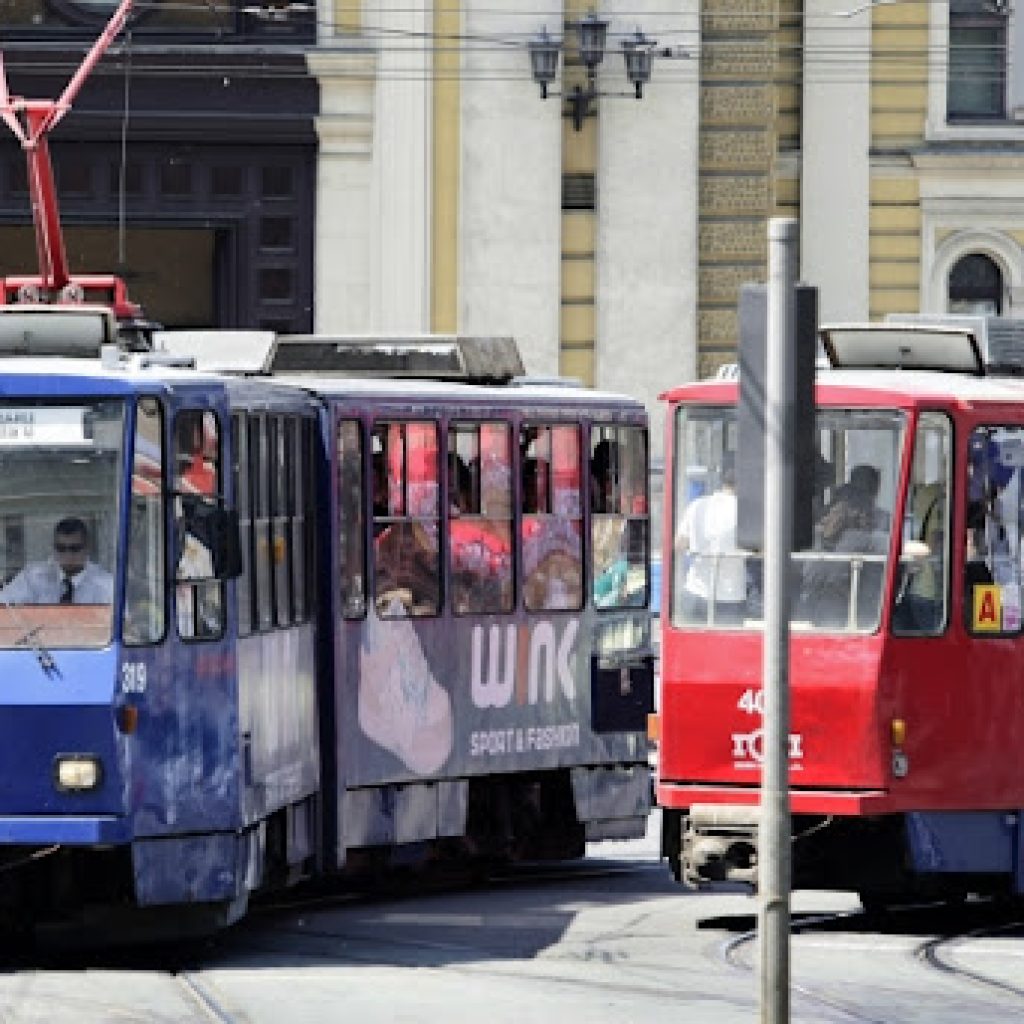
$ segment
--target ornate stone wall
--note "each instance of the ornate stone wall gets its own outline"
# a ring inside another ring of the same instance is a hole
[[[698,375],[712,375],[719,365],[736,359],[738,291],[742,283],[766,280],[767,222],[777,206],[775,180],[780,133],[780,69],[787,23],[777,0],[703,0],[701,11],[701,112],[699,170]]]

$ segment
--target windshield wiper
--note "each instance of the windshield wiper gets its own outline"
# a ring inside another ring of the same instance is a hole
[[[44,646],[37,642],[36,638],[43,629],[43,625],[37,625],[28,631],[16,641],[15,646],[20,647],[30,647],[35,655],[40,666],[46,675],[52,675],[61,676],[60,671],[50,651]],[[5,602],[9,609],[11,606]]]

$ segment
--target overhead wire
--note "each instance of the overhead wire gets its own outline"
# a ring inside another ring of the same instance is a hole
[[[784,25],[753,31],[747,41],[734,35],[703,37],[692,27],[673,27],[661,21],[642,29],[652,40],[656,67],[650,86],[694,83],[693,59],[705,56],[714,57],[720,48],[739,61],[747,56],[764,60],[767,47],[777,68],[765,77],[792,77],[802,72],[838,83],[891,74],[895,83],[907,85],[926,80],[948,67],[948,44],[900,47],[891,44],[855,46],[846,41],[807,47],[802,38],[790,39],[794,27]],[[317,50],[369,49],[376,54],[420,58],[459,53],[476,56],[526,49],[534,33],[449,33],[372,23],[362,25],[357,32],[339,34],[315,44]],[[529,62],[524,59],[521,72],[485,67],[436,68],[416,59],[407,68],[390,61],[373,76],[384,81],[530,81]],[[1002,46],[962,45],[957,50],[974,82],[1002,80],[1006,53]],[[773,12],[701,12],[629,11],[631,18],[685,19],[689,25],[697,18],[728,18],[730,23],[749,19],[756,26],[775,16],[799,22],[803,13],[776,8]],[[230,3],[138,0],[139,17],[150,11],[235,15],[240,8]],[[203,61],[203,72],[239,76],[254,73],[266,78],[297,78],[306,76],[305,68],[270,67],[262,62],[250,73],[233,64],[220,66]],[[169,77],[196,74],[195,63],[168,64],[162,61],[159,66],[136,65],[136,75]],[[157,48],[163,55],[180,45],[205,54],[211,43],[175,44],[173,37],[163,36],[135,44],[138,55]],[[259,4],[243,8],[255,17],[283,10],[300,18],[315,11],[311,3],[285,5]],[[416,7],[405,5],[375,8],[373,15],[433,13],[433,4]],[[834,28],[848,33],[850,22],[818,14],[823,21],[814,29],[819,35]],[[275,40],[273,53],[306,52],[309,42]],[[509,12],[473,7],[472,14],[501,13],[516,17],[535,17],[551,13],[538,10]],[[928,0],[875,0],[874,7],[924,6]],[[614,45],[618,38],[633,38],[633,32],[609,33],[605,54],[610,57],[621,51]],[[923,31],[925,23],[885,25],[883,32]],[[109,53],[108,66],[115,71],[124,46],[115,44]],[[302,23],[309,28],[333,28],[334,24],[304,17]],[[665,38],[686,40],[681,48],[661,45]],[[567,66],[572,66],[573,46],[564,46]],[[68,66],[59,60],[47,66],[55,72]],[[445,13],[469,11],[465,6],[445,7]],[[218,46],[239,46],[235,38]],[[809,28],[809,16],[803,15],[804,28]],[[252,42],[267,45],[258,36]],[[46,66],[33,60],[33,68]]]

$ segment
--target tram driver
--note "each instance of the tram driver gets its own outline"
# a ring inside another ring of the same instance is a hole
[[[66,517],[56,524],[53,540],[53,556],[46,560],[27,564],[0,592],[0,602],[7,605],[24,604],[111,604],[113,600],[113,579],[110,573],[92,561],[88,555],[88,532],[85,522],[77,517]]]

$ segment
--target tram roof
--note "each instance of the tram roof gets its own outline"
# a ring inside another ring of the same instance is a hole
[[[83,389],[91,393],[131,393],[148,385],[163,384],[170,388],[189,386],[222,386],[235,393],[245,392],[325,398],[348,398],[355,401],[388,400],[414,405],[446,404],[508,406],[531,404],[574,407],[602,405],[618,408],[630,407],[641,413],[644,409],[643,402],[623,394],[591,389],[570,380],[520,378],[502,386],[428,380],[343,377],[313,380],[309,375],[243,376],[234,373],[198,370],[186,365],[163,362],[150,353],[123,355],[113,366],[95,358],[38,356],[8,357],[0,361],[0,376],[25,379],[45,377],[55,394]]]
[[[816,376],[816,393],[818,402],[831,404],[847,402],[910,407],[929,402],[956,404],[1024,402],[1024,377],[1006,376],[980,376],[939,371],[921,370],[823,369]],[[660,396],[664,401],[735,402],[739,391],[738,381],[713,379],[685,384],[667,391]]]
[[[269,380],[303,388],[324,398],[391,399],[399,402],[521,405],[527,403],[570,406],[602,404],[617,406],[630,405],[641,411],[644,407],[642,402],[623,394],[593,389],[571,381],[533,380],[526,376],[506,385],[495,386],[428,380],[345,377],[312,380],[307,376],[280,376]]]
[[[9,381],[9,391],[18,392],[17,380],[31,382],[42,377],[47,383],[47,395],[54,396],[86,393],[98,395],[134,394],[143,391],[151,393],[154,386],[173,390],[181,388],[203,389],[208,388],[222,389],[236,393],[257,393],[264,396],[298,400],[300,395],[311,403],[315,400],[311,395],[273,379],[240,377],[198,371],[193,368],[150,361],[143,355],[122,359],[114,366],[105,365],[97,359],[39,357],[7,358],[0,360],[0,378]],[[38,384],[26,384],[22,397],[29,389],[38,394]]]

